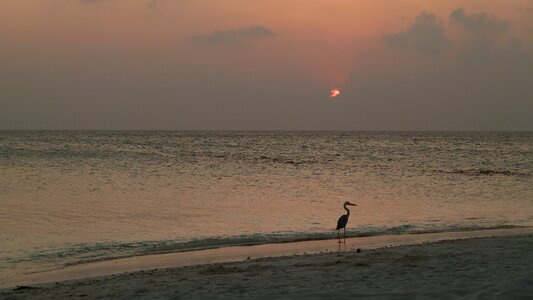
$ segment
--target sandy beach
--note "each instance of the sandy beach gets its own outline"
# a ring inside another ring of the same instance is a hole
[[[227,299],[242,298],[265,299],[323,299],[333,297],[337,299],[352,299],[357,297],[406,299],[421,298],[484,298],[525,299],[533,295],[533,235],[529,229],[519,231],[503,230],[473,234],[455,239],[432,237],[420,235],[411,245],[390,246],[378,245],[363,247],[361,253],[350,249],[339,254],[335,251],[258,258],[222,263],[199,264],[190,266],[155,268],[132,272],[120,272],[116,274],[25,286],[21,288],[3,288],[0,293],[1,299],[63,299],[67,298],[110,299]],[[156,255],[150,258],[157,267]],[[349,240],[348,249],[352,244],[353,240]]]

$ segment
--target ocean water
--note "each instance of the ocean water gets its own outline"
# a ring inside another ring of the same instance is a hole
[[[533,132],[238,132],[70,131],[0,131],[0,278],[80,263],[125,256],[236,245],[316,239],[336,238],[335,223],[344,212],[341,204],[346,201],[357,203],[351,210],[347,234],[354,236],[494,228],[533,225]]]

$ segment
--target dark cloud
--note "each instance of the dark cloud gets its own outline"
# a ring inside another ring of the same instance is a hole
[[[410,70],[404,69],[393,69],[371,77],[365,77],[364,70],[351,75],[343,95],[345,99],[351,98],[355,101],[347,101],[345,111],[357,114],[352,117],[364,123],[379,120],[396,128],[457,129],[488,130],[492,129],[507,130],[533,130],[532,116],[533,112],[533,53],[519,38],[514,37],[506,21],[499,18],[481,13],[465,14],[462,9],[456,9],[450,15],[451,20],[460,24],[463,30],[471,33],[463,39],[453,41],[446,56],[439,56],[434,60],[426,61],[426,70],[412,77],[402,76]],[[387,37],[384,42],[393,47],[415,48],[416,40],[427,35],[418,33],[416,28],[425,27],[440,28],[440,22],[426,13],[422,13],[413,26],[408,31]],[[434,30],[435,34],[443,38],[442,30]],[[364,121],[371,115],[376,119]],[[496,37],[489,33],[499,33]]]
[[[529,14],[529,13],[533,13],[533,7],[520,7],[517,9],[521,12]]]
[[[240,28],[221,31],[217,30],[207,34],[193,36],[190,40],[194,43],[202,44],[219,45],[231,45],[242,44],[246,41],[244,40],[263,38],[275,35],[271,30],[262,26],[251,26],[249,27],[244,27]]]
[[[466,14],[463,8],[454,9],[450,14],[450,20],[455,23],[460,25],[463,30],[472,34],[466,39],[456,45],[457,51],[457,57],[464,65],[484,69],[488,66],[498,65],[498,69],[503,69],[508,70],[508,66],[512,66],[516,70],[522,70],[522,68],[515,58],[519,58],[527,65],[531,58],[520,40],[514,37],[512,33],[509,29],[509,23],[505,20],[493,15],[489,15],[485,13],[476,13]]]
[[[147,1],[146,5],[150,8],[154,8],[158,6],[158,1],[156,0],[151,0]]]
[[[438,54],[446,47],[448,43],[444,35],[444,30],[441,22],[434,14],[423,12],[418,15],[415,22],[407,31],[394,34],[388,34],[383,36],[383,42],[392,47],[398,48],[413,49],[422,53],[433,55]]]
[[[464,8],[458,8],[450,13],[450,19],[454,22],[460,25],[464,28],[468,30],[476,33],[491,32],[503,32],[509,30],[509,25],[507,21],[499,18],[495,16],[484,13],[473,13],[469,15],[465,13]]]

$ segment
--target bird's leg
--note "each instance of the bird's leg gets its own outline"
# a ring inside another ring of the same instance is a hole
[[[342,243],[340,237],[340,228],[338,231],[338,242],[339,244]]]
[[[344,244],[346,244],[346,228],[344,228]]]

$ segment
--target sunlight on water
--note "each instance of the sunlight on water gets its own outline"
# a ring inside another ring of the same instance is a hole
[[[533,225],[533,135],[529,133],[438,133],[378,132],[9,132],[0,132],[0,242],[3,250],[0,256],[0,273],[4,276],[19,269],[29,270],[40,264],[58,264],[116,256],[172,250],[275,241],[335,237],[334,229],[344,201],[356,202],[348,226],[352,235],[448,230],[466,228]]]

